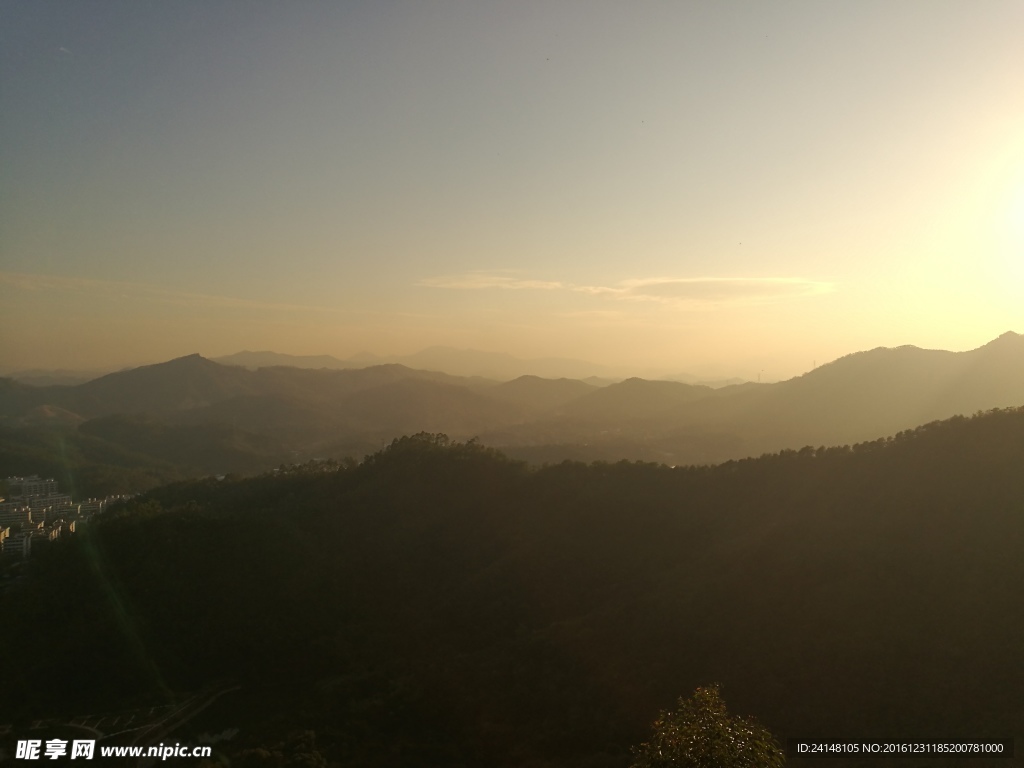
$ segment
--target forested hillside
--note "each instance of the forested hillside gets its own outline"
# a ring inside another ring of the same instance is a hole
[[[241,731],[220,749],[245,765],[255,748],[283,744],[294,729],[316,731],[316,750],[333,766],[626,766],[656,713],[699,685],[717,681],[734,712],[755,716],[779,737],[926,738],[1005,737],[1024,733],[1024,610],[1024,408],[949,420],[857,446],[791,451],[710,467],[678,468],[642,463],[563,463],[534,470],[475,443],[456,443],[436,434],[402,438],[359,464],[314,464],[251,479],[184,483],[158,489],[99,519],[89,530],[38,553],[28,580],[0,596],[0,647],[7,664],[0,694],[0,721],[129,708],[218,684],[240,684],[189,727]]]

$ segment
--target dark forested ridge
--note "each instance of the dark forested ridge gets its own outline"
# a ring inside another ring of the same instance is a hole
[[[315,750],[334,766],[626,766],[657,712],[703,683],[719,682],[733,712],[755,716],[781,740],[790,736],[864,739],[1002,737],[1024,734],[1024,610],[1024,408],[938,422],[855,447],[807,448],[709,467],[676,468],[642,463],[565,463],[532,469],[482,446],[426,434],[401,439],[357,465],[314,464],[249,479],[182,483],[160,488],[99,519],[88,531],[38,553],[30,580],[0,596],[2,657],[28,661],[6,666],[0,697],[0,721],[121,709],[218,684],[241,685],[196,720],[195,729],[241,728],[237,738],[218,747],[243,765],[257,746],[273,752],[296,728],[316,731]]]
[[[81,476],[76,484],[89,493],[131,492],[155,486],[155,479],[255,472],[316,457],[362,456],[407,433],[442,432],[462,441],[475,437],[512,457],[538,464],[566,460],[645,460],[674,465],[714,463],[809,445],[834,445],[866,441],[932,421],[994,408],[1024,406],[1024,336],[1009,332],[979,349],[960,353],[904,347],[851,354],[794,379],[774,384],[745,384],[719,388],[634,378],[600,387],[577,380],[523,376],[508,383],[414,369],[394,364],[347,370],[310,369],[280,366],[254,370],[218,364],[195,355],[102,377],[81,385],[33,387],[0,378],[0,473],[24,471]],[[22,439],[41,463],[35,469],[17,470],[17,441]],[[119,487],[109,487],[118,467],[132,468]],[[68,458],[44,450],[56,441],[69,447]]]

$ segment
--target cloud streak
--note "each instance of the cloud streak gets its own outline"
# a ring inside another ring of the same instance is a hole
[[[469,273],[465,275],[429,278],[419,282],[421,286],[462,290],[509,289],[518,290],[561,290],[611,299],[659,304],[680,307],[693,307],[738,304],[763,303],[832,293],[837,288],[832,283],[793,277],[711,277],[689,278],[660,277],[625,280],[613,285],[596,285],[576,284],[520,278],[490,273]]]
[[[832,293],[835,289],[834,284],[798,278],[760,277],[738,278],[704,277],[700,278],[658,278],[623,281],[618,287],[604,290],[621,299],[679,305],[765,302]]]

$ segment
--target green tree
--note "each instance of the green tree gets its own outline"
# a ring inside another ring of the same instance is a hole
[[[698,688],[691,699],[680,698],[674,710],[663,711],[653,725],[654,734],[652,739],[635,749],[636,758],[631,768],[779,768],[785,764],[784,753],[769,731],[754,720],[730,716],[722,699],[717,684],[703,688]]]

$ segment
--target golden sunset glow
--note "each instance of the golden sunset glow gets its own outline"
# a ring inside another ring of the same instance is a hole
[[[20,5],[5,10],[0,208],[0,332],[4,369],[120,367],[196,352],[211,356],[262,348],[297,354],[407,354],[435,344],[534,357],[584,357],[645,376],[676,370],[783,379],[856,349],[898,344],[966,350],[1022,325],[1024,300],[1024,58],[1022,5],[1006,3],[729,4],[329,4],[304,7],[189,4],[124,14],[112,4],[97,15],[81,6]]]

